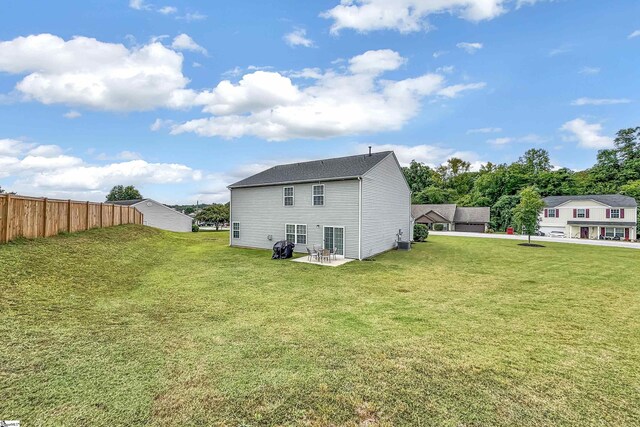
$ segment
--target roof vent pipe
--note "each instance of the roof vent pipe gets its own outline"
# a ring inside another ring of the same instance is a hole
[[[373,155],[372,154],[372,146],[367,147],[369,148],[369,156]]]

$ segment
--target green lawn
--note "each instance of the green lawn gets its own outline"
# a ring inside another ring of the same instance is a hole
[[[269,259],[270,252],[228,248],[228,233],[173,234],[135,226],[126,226],[0,246],[0,385],[0,419],[20,419],[24,426],[347,425],[523,426],[528,425],[639,425],[640,413],[640,252],[635,250],[550,243],[544,248],[525,248],[512,241],[432,236],[409,252],[389,252],[370,262],[353,262],[336,269]]]

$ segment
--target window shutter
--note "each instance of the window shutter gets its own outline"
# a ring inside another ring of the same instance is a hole
[[[629,240],[629,228],[625,228],[625,240]]]
[[[554,217],[559,218],[559,214],[560,210],[557,208],[556,207],[555,212],[556,216]]]
[[[590,216],[590,210],[588,209],[586,209],[586,218],[589,218]]]
[[[600,235],[604,237],[605,235],[605,227],[601,227],[600,231]]]
[[[608,218],[609,219],[611,215],[611,211],[610,209],[606,209],[606,218]]]
[[[573,218],[576,218],[577,216],[577,209],[574,208],[573,211]]]
[[[624,213],[625,210],[624,209],[620,209],[620,218],[623,219],[625,218]]]
[[[544,216],[545,218],[548,217],[548,209],[544,209]]]

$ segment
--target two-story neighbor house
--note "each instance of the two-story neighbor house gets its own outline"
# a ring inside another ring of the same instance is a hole
[[[271,249],[276,241],[287,240],[296,243],[295,251],[304,252],[315,245],[328,249],[337,247],[337,253],[347,258],[364,259],[396,247],[399,231],[404,242],[411,239],[411,200],[410,190],[394,153],[383,152],[276,166],[228,186],[231,193],[231,223],[230,246]]]
[[[545,207],[541,216],[540,231],[547,233],[554,231],[562,231],[569,238],[596,239],[603,238],[607,239],[636,240],[637,216],[637,203],[634,198],[620,195],[585,195],[581,196],[552,196],[544,198]]]

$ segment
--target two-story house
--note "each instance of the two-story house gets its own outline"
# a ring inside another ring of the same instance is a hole
[[[540,231],[547,233],[554,231],[564,232],[567,237],[587,239],[605,239],[636,240],[637,232],[637,203],[634,198],[620,195],[584,195],[582,196],[551,196],[544,198],[545,206],[540,219]]]
[[[395,247],[400,233],[400,240],[409,241],[411,237],[411,192],[394,152],[383,152],[275,166],[269,169],[230,185],[231,199],[231,221],[230,246],[271,249],[276,241],[286,240],[296,244],[295,250],[302,253],[316,245],[326,249],[337,248],[337,253],[347,258],[364,259]]]

